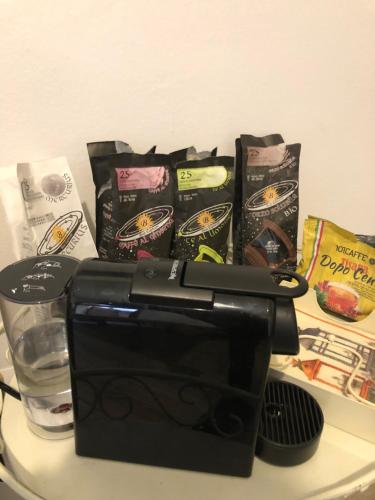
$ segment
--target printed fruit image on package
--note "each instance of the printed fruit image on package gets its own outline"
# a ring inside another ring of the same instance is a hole
[[[322,308],[351,320],[362,320],[375,308],[375,249],[369,245],[360,241],[354,234],[341,228],[330,221],[313,217],[309,217],[305,222],[304,227],[302,258],[296,271],[302,274],[308,280],[310,287],[315,289],[318,302]]]

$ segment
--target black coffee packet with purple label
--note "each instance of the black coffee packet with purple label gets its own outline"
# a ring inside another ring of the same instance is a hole
[[[286,145],[281,135],[275,134],[263,137],[256,137],[249,135],[242,135],[236,142],[237,157],[236,162],[236,188],[238,195],[236,202],[234,221],[234,261],[238,263],[268,267],[294,270],[296,266],[296,252],[299,205],[298,201],[300,144]]]
[[[210,156],[204,159],[181,162],[177,163],[176,169],[177,187],[177,195],[175,205],[175,235],[172,254],[176,258],[183,260],[189,260],[225,263],[228,249],[227,243],[230,227],[232,212],[234,192],[234,158],[229,156],[222,156],[218,157]]]
[[[174,178],[171,166],[171,159],[169,155],[153,154],[118,153],[110,155],[90,157],[93,177],[96,188],[96,225],[97,229],[96,240],[97,247],[100,258],[114,261],[139,260],[152,257],[163,258],[169,257],[174,226]]]

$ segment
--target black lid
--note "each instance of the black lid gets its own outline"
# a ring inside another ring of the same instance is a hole
[[[12,264],[3,269],[0,274],[0,293],[10,301],[27,304],[48,302],[54,300],[64,294],[66,288],[79,262],[78,260],[70,257],[60,256],[37,256],[25,259]]]
[[[296,385],[287,382],[273,381],[266,385],[264,399],[258,433],[256,449],[256,455],[263,460],[275,465],[288,466],[300,464],[312,457],[318,446],[324,423],[323,413],[318,403],[307,391]]]

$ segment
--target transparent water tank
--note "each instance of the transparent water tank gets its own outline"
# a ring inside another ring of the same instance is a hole
[[[0,274],[0,304],[1,312],[22,400],[30,428],[39,436],[53,439],[65,437],[72,434],[73,418],[66,330],[66,291],[78,261],[68,257],[53,256],[47,257],[43,256],[30,258],[15,263],[5,268]]]

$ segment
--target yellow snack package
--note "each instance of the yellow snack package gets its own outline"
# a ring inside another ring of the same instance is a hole
[[[362,242],[352,233],[327,220],[309,216],[305,221],[303,239],[302,258],[297,268],[297,272],[304,276],[316,292],[318,303],[322,308],[351,320],[357,321],[365,318],[375,307],[375,248]]]

